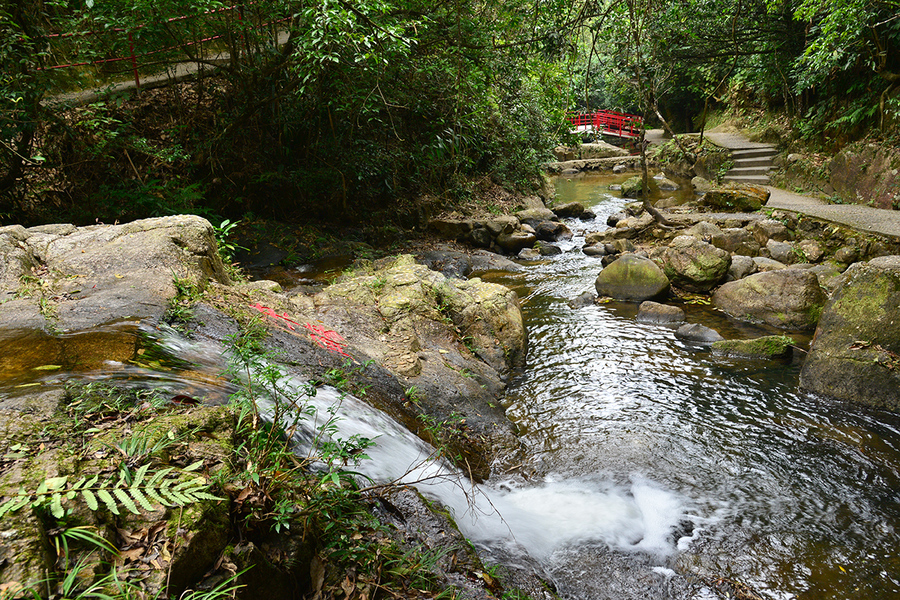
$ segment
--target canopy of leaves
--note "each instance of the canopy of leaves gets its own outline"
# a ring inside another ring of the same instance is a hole
[[[25,12],[10,0],[4,0],[0,21],[5,46],[0,47],[4,76],[0,90],[0,102],[15,110],[0,125],[2,163],[0,167],[0,211],[18,210],[34,200],[34,190],[52,174],[68,199],[94,210],[82,219],[109,218],[111,208],[145,203],[144,211],[164,213],[198,203],[221,215],[254,211],[343,217],[388,206],[392,201],[426,193],[450,198],[466,193],[466,180],[487,172],[507,186],[530,187],[537,181],[538,169],[564,128],[566,75],[561,61],[571,49],[568,33],[583,7],[565,2],[380,0],[272,0],[236,6],[216,0],[115,2],[92,0],[55,4],[33,0]],[[104,103],[74,119],[58,105],[40,102],[65,89],[132,74],[132,51],[142,77],[180,62],[216,64],[226,84],[202,88],[213,103],[193,106],[176,96],[171,121],[149,135],[123,105]],[[46,68],[88,62],[80,68]],[[79,173],[68,167],[80,163]]]
[[[732,102],[746,100],[803,117],[801,132],[810,137],[834,136],[850,140],[879,128],[884,135],[896,130],[900,111],[900,19],[896,0],[682,0],[664,3],[653,0],[613,0],[604,14],[590,21],[583,34],[575,92],[584,106],[637,105],[635,70],[643,72],[665,114],[684,131],[696,128],[703,105],[729,98]],[[630,14],[627,8],[631,3],[637,7]],[[637,39],[628,32],[638,31]]]

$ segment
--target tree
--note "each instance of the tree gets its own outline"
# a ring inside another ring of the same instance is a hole
[[[166,67],[180,61],[213,63],[200,41],[214,37],[220,49],[227,46],[231,60],[217,69],[228,88],[215,91],[216,113],[188,113],[193,108],[178,103],[180,121],[155,140],[117,106],[104,103],[102,119],[120,128],[108,136],[103,156],[92,162],[92,178],[79,180],[79,172],[68,170],[65,194],[74,204],[85,198],[123,198],[115,207],[136,206],[136,192],[165,212],[167,190],[157,181],[166,174],[155,168],[163,140],[179,139],[179,187],[196,184],[221,214],[251,210],[283,214],[287,211],[334,216],[387,207],[396,200],[425,192],[444,197],[466,194],[467,179],[489,173],[510,186],[529,187],[538,181],[539,166],[562,133],[566,105],[565,71],[559,66],[570,53],[569,33],[580,21],[586,5],[553,1],[389,0],[272,0],[254,3],[239,13],[217,0],[200,0],[188,4],[178,0],[132,0],[128,3],[98,1],[60,5],[42,19],[44,30],[32,38],[46,48],[44,33],[122,31],[117,37],[94,35],[65,37],[68,50],[87,60],[117,55],[121,41],[133,39],[142,49],[159,47],[147,59]],[[55,172],[75,163],[76,148],[97,150],[89,141],[96,133],[69,126],[41,133],[40,144],[64,150],[44,153]],[[53,115],[44,113],[35,126],[41,128]],[[44,94],[46,83],[30,88]],[[48,43],[58,53],[58,37]]]
[[[41,39],[45,32],[42,22],[44,12],[41,0],[3,0],[0,4],[0,62],[3,66],[0,76],[0,215],[15,208],[16,189],[27,167],[34,167],[40,165],[41,157],[33,155],[33,150],[37,126],[42,114],[43,78],[39,69],[46,51]]]
[[[857,87],[853,96],[863,96],[852,111],[837,118],[834,124],[854,125],[877,114],[879,127],[884,128],[886,122],[900,116],[900,101],[891,95],[900,85],[900,4],[895,0],[802,0],[794,11],[795,18],[806,24],[808,32],[807,45],[795,61],[798,91],[820,87],[830,91]],[[858,87],[853,85],[851,78],[856,80]]]

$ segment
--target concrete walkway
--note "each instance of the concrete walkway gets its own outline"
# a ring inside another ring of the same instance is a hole
[[[204,74],[212,74],[220,65],[226,65],[232,60],[229,52],[220,52],[212,55],[205,56],[202,63],[184,61],[170,65],[162,72],[140,76],[140,90],[159,88]],[[136,83],[133,78],[127,78],[120,81],[107,84],[101,87],[70,92],[54,96],[44,100],[45,104],[64,103],[71,106],[81,106],[96,102],[111,95],[130,94],[138,89]],[[287,42],[290,34],[286,31],[279,31],[276,43],[279,48]]]
[[[718,146],[732,150],[742,150],[762,148],[771,148],[772,144],[752,142],[744,136],[734,133],[728,133],[706,132],[704,136]]]
[[[892,239],[900,242],[900,211],[888,210],[853,204],[830,204],[818,199],[793,193],[777,188],[765,186],[772,193],[765,207],[792,211],[834,223],[848,226],[861,232],[881,235]]]

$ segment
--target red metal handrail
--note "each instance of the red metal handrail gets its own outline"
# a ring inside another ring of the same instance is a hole
[[[151,49],[141,53],[136,53],[132,34],[146,27],[148,24],[140,24],[131,29],[113,28],[102,31],[89,31],[49,34],[42,36],[48,40],[72,37],[81,37],[114,33],[125,34],[128,44],[128,56],[123,56],[71,63],[44,66],[37,70],[52,70],[92,65],[130,61],[136,86],[140,90],[140,84],[137,59],[183,47],[198,45],[222,38],[226,35],[216,35],[163,48]],[[169,23],[231,11],[237,9],[242,28],[245,27],[243,12],[245,6],[253,6],[256,2],[247,2],[205,11],[192,15],[187,15],[172,17],[166,20]],[[291,20],[289,17],[255,25],[257,29],[265,28],[274,24]]]
[[[602,110],[590,113],[571,114],[566,117],[573,127],[590,127],[596,131],[620,137],[638,137],[643,129],[643,122],[641,116],[615,111]]]

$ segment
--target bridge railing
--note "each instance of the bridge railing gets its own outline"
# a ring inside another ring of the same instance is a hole
[[[137,24],[127,28],[106,27],[73,32],[44,34],[52,61],[36,70],[49,72],[93,67],[97,70],[86,72],[100,80],[113,79],[126,72],[133,78],[136,88],[140,90],[140,73],[154,73],[196,57],[202,60],[224,56],[231,58],[229,51],[250,54],[252,50],[245,36],[251,32],[277,40],[277,29],[283,22],[291,21],[290,17],[266,20],[254,10],[257,2],[249,1]]]
[[[570,114],[566,118],[574,128],[589,128],[610,135],[621,137],[638,137],[643,129],[643,122],[640,116],[614,111],[602,110],[589,113]]]

